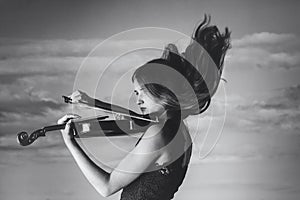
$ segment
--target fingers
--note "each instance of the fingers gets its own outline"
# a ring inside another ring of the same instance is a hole
[[[61,130],[62,135],[65,142],[68,142],[72,140],[76,134],[77,133],[71,126],[73,120],[72,120],[75,115],[73,114],[70,114],[66,115],[59,120],[60,121],[64,121],[66,122],[65,126],[63,130]]]
[[[88,95],[86,93],[80,90],[78,90],[74,91],[71,95],[72,96],[78,97],[79,96]]]
[[[86,93],[80,90],[77,90],[78,93],[86,95]]]
[[[67,114],[61,118],[57,121],[57,124],[61,124],[65,123],[72,120],[69,119],[76,119],[81,118],[79,115],[75,114]]]
[[[72,120],[71,120],[67,121],[67,122],[65,126],[65,129],[64,130],[69,133],[70,133]]]
[[[77,91],[73,92],[71,95],[67,96],[71,99],[72,99],[72,103],[78,103],[78,99],[79,101],[81,97],[81,95],[79,91]]]
[[[74,91],[71,95],[67,96],[70,98],[72,103],[88,102],[89,96],[85,93],[79,90]]]

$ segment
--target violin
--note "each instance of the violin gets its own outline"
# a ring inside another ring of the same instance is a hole
[[[108,137],[115,136],[120,136],[143,132],[147,130],[149,126],[155,123],[158,123],[158,118],[153,115],[141,115],[129,110],[129,113],[125,113],[120,111],[116,111],[112,110],[108,103],[104,103],[101,105],[93,104],[85,102],[80,102],[90,107],[97,108],[103,111],[118,115],[120,119],[116,120],[109,119],[108,120],[109,116],[99,116],[92,118],[76,119],[71,122],[71,127],[74,131],[74,138],[83,138],[104,136]],[[52,131],[61,130],[65,128],[66,123],[61,124],[46,126],[36,130],[29,135],[27,132],[23,131],[17,134],[17,140],[19,144],[23,146],[27,146],[31,144],[40,137],[46,136],[46,133]],[[62,96],[65,103],[72,103],[72,99],[66,96]]]

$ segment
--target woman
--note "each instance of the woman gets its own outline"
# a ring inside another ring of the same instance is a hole
[[[70,127],[71,119],[78,117],[75,115],[67,115],[58,120],[59,124],[67,122],[66,126],[62,133],[64,141],[76,162],[88,180],[100,194],[106,197],[123,189],[121,196],[121,200],[125,200],[132,199],[136,200],[141,199],[145,200],[152,199],[172,199],[179,187],[182,183],[186,173],[191,155],[192,147],[192,141],[183,120],[188,116],[202,113],[209,107],[211,97],[214,93],[219,82],[223,67],[224,56],[229,46],[230,33],[226,27],[225,33],[221,34],[216,26],[210,26],[210,17],[205,17],[204,21],[197,27],[192,39],[191,43],[183,54],[179,54],[175,45],[171,44],[164,51],[162,58],[152,60],[137,69],[132,78],[134,86],[134,91],[137,97],[137,104],[143,113],[157,116],[159,123],[153,125],[148,128],[139,139],[133,150],[119,163],[117,169],[123,169],[110,172],[106,172],[103,167],[95,164],[85,153],[77,143],[74,138]],[[197,49],[197,44],[202,46],[202,51],[204,48],[217,68],[217,70],[206,69],[207,74],[203,76],[201,71],[194,65],[203,65],[208,58]],[[98,106],[102,106],[107,107],[108,103],[93,99],[84,93],[77,91],[70,96],[73,102],[83,101],[88,102],[93,102]],[[115,111],[128,111],[124,108],[110,104],[109,109]],[[207,75],[214,78],[210,83],[206,80]]]

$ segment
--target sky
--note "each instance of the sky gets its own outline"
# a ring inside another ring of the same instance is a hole
[[[91,111],[80,108],[72,108],[61,100],[61,95],[68,95],[75,89],[82,89],[98,98],[107,100],[136,109],[132,103],[126,104],[131,94],[130,76],[134,69],[146,61],[161,54],[161,50],[169,41],[181,46],[183,35],[191,35],[195,26],[206,13],[212,16],[212,24],[216,24],[222,32],[226,26],[232,31],[231,47],[225,59],[223,77],[227,80],[221,82],[210,108],[204,115],[189,118],[187,122],[197,148],[194,148],[192,162],[184,183],[175,199],[289,199],[299,199],[300,193],[298,168],[300,164],[300,111],[299,107],[300,97],[300,56],[299,1],[262,0],[258,1],[233,0],[144,1],[68,1],[0,0],[0,170],[0,192],[3,199],[81,199],[86,196],[92,199],[102,199],[87,182],[77,167],[64,145],[58,132],[49,133],[46,137],[25,148],[18,145],[16,141],[16,133],[25,130],[29,132],[47,125],[53,124],[66,113],[73,112],[88,115]],[[105,141],[85,141],[92,154],[97,155],[97,145],[105,146]],[[207,157],[200,158],[206,152],[213,146],[213,150]],[[119,199],[117,194],[107,199]],[[122,144],[116,139],[112,144]],[[209,134],[207,141],[204,134]],[[217,145],[212,146],[217,139]]]

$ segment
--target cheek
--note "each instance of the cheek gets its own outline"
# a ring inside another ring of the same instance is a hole
[[[144,102],[149,105],[152,105],[156,103],[152,100],[152,99],[147,96],[144,97]]]
[[[161,108],[163,108],[164,107],[162,102],[160,100],[156,100],[150,99],[151,103],[154,107]]]
[[[146,104],[146,105],[157,108],[164,108],[162,101],[153,97],[149,96],[150,95],[145,93],[144,96],[144,101]]]

